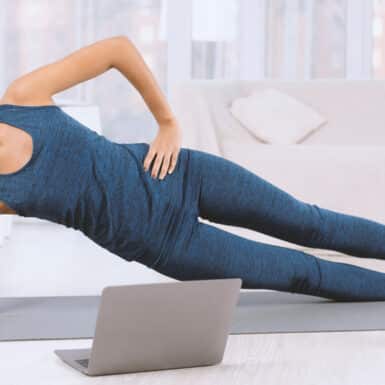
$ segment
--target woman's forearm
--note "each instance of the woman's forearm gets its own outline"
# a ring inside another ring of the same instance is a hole
[[[154,116],[156,120],[160,125],[174,121],[175,117],[155,78],[148,67],[133,43],[128,39],[121,39],[121,49],[113,59],[112,66],[124,75],[140,93],[148,107]]]

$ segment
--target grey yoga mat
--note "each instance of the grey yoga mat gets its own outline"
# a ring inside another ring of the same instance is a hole
[[[229,334],[267,333],[312,332],[379,330],[385,329],[385,301],[359,302],[337,302],[329,299],[294,293],[255,290],[253,291],[241,291],[232,321]],[[56,297],[6,297],[0,298],[0,341],[93,338],[95,328],[100,296],[60,296]]]

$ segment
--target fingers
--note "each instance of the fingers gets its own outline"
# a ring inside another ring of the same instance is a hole
[[[178,154],[178,152],[176,149],[171,155],[169,171],[167,172],[170,174],[174,171],[176,166]]]
[[[156,156],[154,164],[152,168],[151,175],[153,178],[157,178],[159,169],[161,165],[163,157],[163,154],[157,153]]]
[[[163,157],[163,160],[161,172],[159,177],[162,181],[165,176],[166,175],[169,168],[171,153],[167,154]]]
[[[150,148],[145,158],[144,163],[144,169],[146,172],[149,168],[151,163],[155,158],[155,161],[152,167],[151,174],[152,178],[157,178],[160,170],[159,179],[163,180],[167,173],[170,174],[175,170],[176,165],[179,151],[178,150],[168,153],[157,153],[154,149]]]
[[[145,173],[148,170],[151,163],[156,153],[152,147],[150,147],[148,152],[145,158],[144,163],[143,162]]]

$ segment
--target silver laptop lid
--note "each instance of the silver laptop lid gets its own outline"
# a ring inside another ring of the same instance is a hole
[[[88,369],[90,375],[152,370],[208,365],[220,362],[223,356],[234,310],[237,302],[242,281],[238,278],[217,279],[132,285],[108,286],[103,289]]]

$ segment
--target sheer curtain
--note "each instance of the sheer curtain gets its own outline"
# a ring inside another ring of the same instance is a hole
[[[81,46],[112,35],[125,34],[135,43],[166,94],[176,82],[187,79],[246,79],[273,78],[296,79],[333,78],[384,78],[385,74],[385,0],[119,0],[0,0],[0,92],[15,78],[37,67],[61,58]],[[119,72],[111,70],[101,76],[56,95],[55,100],[96,103],[100,106],[104,133],[113,140],[125,142],[150,140],[156,132],[156,123],[139,94]]]
[[[112,1],[102,0],[0,0],[1,9],[0,42],[1,57],[0,64],[0,83],[2,92],[11,81],[19,76],[40,66],[61,58],[76,49],[100,39],[121,34],[129,36],[137,46],[162,88],[166,86],[167,45],[166,40],[159,37],[162,4],[162,0],[116,0]],[[123,142],[146,141],[154,135],[156,127],[155,121],[149,112],[140,95],[126,79],[117,70],[110,70],[97,79],[91,80],[55,95],[55,101],[82,102],[96,103],[100,107],[104,133],[111,139]]]

